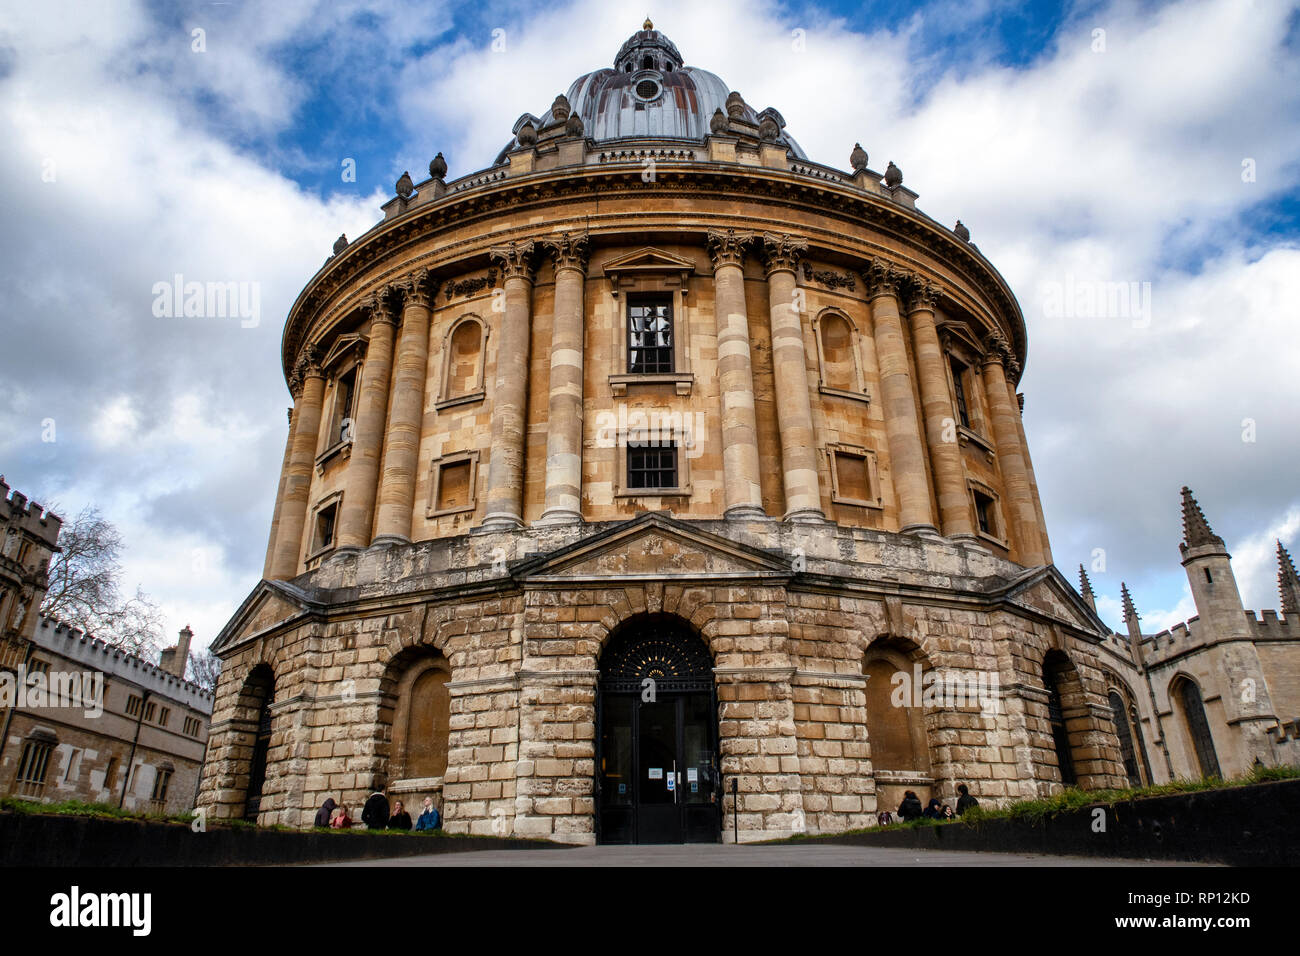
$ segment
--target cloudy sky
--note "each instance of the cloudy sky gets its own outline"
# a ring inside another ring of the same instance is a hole
[[[433,153],[444,151],[452,178],[489,165],[522,112],[540,113],[580,74],[606,65],[648,12],[645,0],[466,4],[285,0],[171,3],[0,0],[0,321],[0,469],[11,486],[71,512],[95,503],[125,534],[128,592],[138,585],[162,603],[172,633],[188,621],[206,645],[260,577],[291,399],[279,368],[279,337],[288,307],[343,231],[354,238],[371,226],[404,168],[421,178]],[[1117,628],[1119,581],[1127,580],[1150,631],[1194,614],[1179,561],[1179,487],[1190,484],[1231,553],[1247,607],[1277,607],[1273,539],[1300,546],[1300,21],[1296,0],[1043,4],[973,0],[855,4],[655,0],[648,11],[692,64],[714,71],[755,106],[776,106],[811,157],[843,169],[859,139],[877,169],[896,161],[927,213],[948,226],[960,217],[1019,297],[1029,326],[1025,420],[1058,565],[1071,577],[1088,563],[1104,619]],[[184,281],[234,281],[259,294],[242,317],[187,319],[155,315],[156,285]],[[1134,291],[1132,308],[1088,304],[1088,296],[1114,282]]]

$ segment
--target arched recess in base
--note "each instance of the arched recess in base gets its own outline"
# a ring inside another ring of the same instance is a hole
[[[719,770],[718,711],[712,658],[705,642],[685,620],[667,614],[643,614],[625,621],[609,636],[598,662],[596,779],[597,839],[603,844],[717,842],[721,834],[722,789]]]
[[[879,810],[896,811],[907,790],[914,790],[924,806],[937,789],[933,774],[925,705],[926,675],[932,673],[928,659],[919,646],[909,640],[885,636],[868,645],[863,657],[863,673],[866,678],[865,693],[867,733]]]
[[[391,660],[381,681],[380,727],[392,727],[391,739],[388,743],[385,780],[375,782],[410,808],[418,808],[426,796],[431,797],[440,810],[443,779],[447,768],[449,745],[451,666],[443,655],[431,647],[415,647],[403,651]]]
[[[1078,767],[1085,744],[1082,730],[1069,728],[1071,721],[1086,715],[1086,698],[1078,671],[1065,653],[1058,650],[1052,650],[1045,654],[1042,671],[1043,686],[1047,693],[1047,716],[1050,736],[1061,783],[1068,787],[1077,786],[1079,781]]]
[[[244,802],[242,818],[255,823],[262,809],[269,757],[272,721],[271,706],[274,701],[275,682],[274,673],[268,664],[262,663],[252,668],[241,689],[234,723],[243,725],[240,729],[251,734],[251,747],[236,760],[235,780],[243,780]]]

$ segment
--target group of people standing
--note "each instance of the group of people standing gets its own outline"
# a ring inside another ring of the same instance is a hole
[[[361,813],[361,822],[368,830],[423,831],[441,830],[441,818],[430,797],[424,798],[422,811],[413,826],[411,816],[405,809],[401,800],[394,801],[390,809],[389,801],[383,793],[375,792],[366,801]],[[318,828],[349,829],[356,825],[344,806],[336,804],[333,798],[326,798],[316,815],[314,825]]]
[[[955,811],[953,807],[943,803],[935,797],[923,808],[915,791],[907,790],[897,812],[898,818],[904,822],[922,818],[941,820],[950,820],[961,816],[978,805],[978,800],[970,794],[966,784],[958,784],[957,789],[959,795]],[[886,810],[878,815],[878,824],[884,826],[894,822],[894,815]]]

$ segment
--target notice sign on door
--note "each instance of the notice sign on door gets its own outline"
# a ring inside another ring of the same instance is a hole
[[[698,768],[692,767],[687,769],[687,781],[693,783],[698,782]]]
[[[676,774],[670,773],[667,779],[667,790],[671,792],[675,790],[675,780]]]
[[[649,779],[654,780],[658,780],[663,779],[663,768],[649,768]]]

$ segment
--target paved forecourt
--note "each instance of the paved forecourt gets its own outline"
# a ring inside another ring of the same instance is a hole
[[[822,844],[816,845],[743,846],[712,844],[691,845],[582,847],[566,850],[492,850],[357,861],[324,865],[417,867],[426,866],[758,866],[937,866],[941,867],[996,866],[1134,867],[1139,866],[1184,866],[1188,863],[1030,854],[901,849]]]

